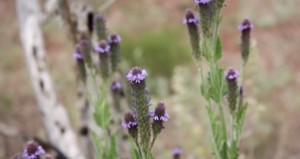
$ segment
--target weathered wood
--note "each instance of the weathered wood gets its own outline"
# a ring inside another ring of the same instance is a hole
[[[42,31],[40,26],[42,13],[41,13],[39,4],[37,0],[32,0],[29,2],[26,0],[17,0],[17,10],[19,22],[21,43],[22,43],[26,60],[32,83],[35,93],[39,108],[42,114],[44,123],[49,140],[49,141],[59,149],[67,156],[72,159],[85,159],[78,145],[76,135],[74,131],[72,130],[68,116],[64,106],[59,102],[57,98],[56,93],[53,86],[51,77],[48,71],[47,64],[45,58],[46,53],[45,51],[43,38]]]

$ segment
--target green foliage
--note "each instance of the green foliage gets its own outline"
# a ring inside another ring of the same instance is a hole
[[[238,108],[236,113],[235,116],[235,121],[237,129],[237,137],[239,140],[243,127],[245,118],[248,106],[248,105],[246,102],[245,104]]]
[[[140,156],[138,150],[134,148],[134,149],[131,150],[131,155],[132,159],[140,159]]]
[[[101,140],[96,133],[92,132],[91,135],[92,140],[94,145],[95,151],[95,158],[98,159],[102,159],[101,157],[103,156],[103,152]]]
[[[226,137],[225,139],[223,134],[222,136],[222,132],[221,123],[217,120],[213,110],[211,106],[206,106],[206,108],[208,115],[211,128],[213,136],[213,142],[214,152],[218,159],[219,158],[221,157],[220,151],[222,148],[225,141],[226,144]]]
[[[216,38],[216,43],[215,54],[214,59],[215,61],[219,61],[221,59],[222,55],[222,45],[220,36],[218,36],[217,40]]]
[[[227,88],[225,78],[223,74],[224,70],[218,63],[222,56],[222,45],[220,37],[218,35],[218,29],[220,22],[220,10],[224,1],[214,1],[207,4],[198,5],[200,16],[202,29],[201,30],[202,38],[200,42],[201,46],[199,51],[203,53],[204,60],[200,61],[198,65],[201,71],[201,82],[200,90],[208,105],[206,108],[209,119],[209,123],[211,128],[214,151],[214,154],[217,159],[237,159],[239,155],[239,151],[238,146],[246,112],[247,106],[243,104],[242,95],[240,95],[240,107],[230,112],[224,110],[224,101],[223,99],[227,89],[231,90],[231,85],[227,84]],[[232,108],[232,107],[236,108],[236,102],[230,102],[229,107]],[[233,100],[236,101],[239,97],[235,95]],[[236,84],[234,88],[237,89],[238,85]],[[207,67],[204,67],[206,63]],[[228,122],[228,116],[230,120]]]
[[[131,34],[126,33],[122,34],[123,41],[121,47],[122,51],[122,55],[126,61],[128,61],[131,66],[140,66],[146,68],[150,71],[152,76],[156,77],[160,76],[169,77],[172,75],[174,67],[181,64],[186,64],[192,61],[188,48],[183,42],[183,37],[177,29],[169,28],[166,28],[158,30],[147,30],[147,32],[141,32],[137,37]]]
[[[216,102],[216,103],[220,103],[225,93],[225,80],[223,76],[224,69],[215,67],[216,66],[211,65],[211,72],[208,73],[209,92],[209,94],[210,98]]]
[[[107,101],[103,100],[98,100],[97,98],[97,101],[95,103],[95,109],[94,118],[98,126],[100,126],[102,128],[107,128],[109,125],[112,119],[111,115],[110,114],[110,109],[108,104]]]
[[[103,139],[99,138],[99,137],[96,133],[92,132],[91,137],[94,144],[95,152],[96,152],[95,157],[97,159],[103,159],[107,158],[112,159],[116,159],[118,158],[117,147],[117,143],[116,139],[118,134],[117,133],[113,134],[110,138]]]

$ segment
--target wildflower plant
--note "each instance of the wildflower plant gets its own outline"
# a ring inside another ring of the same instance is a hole
[[[76,51],[73,55],[77,62],[77,67],[79,67],[79,72],[82,83],[83,82],[88,93],[89,100],[95,108],[94,114],[94,119],[97,125],[101,128],[101,132],[92,132],[92,140],[95,146],[96,158],[105,159],[115,159],[123,155],[118,153],[118,141],[121,137],[120,128],[122,127],[128,130],[128,134],[133,140],[136,147],[132,151],[132,159],[152,159],[153,157],[151,150],[157,137],[164,128],[164,123],[168,120],[169,116],[165,109],[165,104],[162,102],[159,103],[153,112],[149,110],[150,104],[150,98],[149,93],[146,87],[146,78],[149,74],[145,70],[139,67],[134,67],[127,73],[125,77],[131,88],[131,93],[132,103],[131,107],[132,111],[128,112],[124,115],[124,119],[120,124],[118,115],[122,114],[121,99],[124,95],[123,86],[121,81],[114,79],[117,74],[122,74],[120,69],[118,68],[121,60],[121,48],[120,50],[121,37],[117,34],[108,34],[108,33],[105,23],[105,19],[101,14],[95,15],[94,26],[90,23],[86,24],[90,27],[89,32],[92,38],[93,28],[95,28],[97,39],[96,45],[92,48],[92,39],[88,40],[85,39],[79,42],[75,49]],[[99,59],[95,62],[92,53],[96,54]],[[108,101],[112,98],[112,102]],[[93,17],[91,13],[90,18]]]
[[[94,111],[93,115],[95,123],[100,127],[100,131],[92,130],[91,136],[95,149],[95,158],[105,159],[106,158],[114,159],[118,158],[118,143],[120,126],[115,125],[120,123],[114,121],[121,113],[120,99],[122,92],[122,86],[120,82],[114,80],[112,74],[113,74],[112,70],[116,71],[119,63],[121,54],[120,49],[120,36],[116,34],[109,35],[106,27],[104,15],[100,14],[95,15],[91,12],[89,15],[89,23],[87,23],[90,35],[90,39],[82,39],[77,45],[75,54],[73,55],[77,62],[77,67],[79,67],[79,72],[81,80],[84,84],[88,95],[88,99],[94,107]],[[93,47],[93,31],[95,32],[97,39]],[[109,96],[111,95],[113,99],[113,104],[109,100]],[[98,60],[94,58],[98,56]],[[94,18],[93,21],[90,19]],[[111,54],[116,54],[116,56]]]
[[[243,67],[246,63],[250,52],[250,31],[254,28],[249,19],[245,19],[239,27],[241,34],[241,54],[243,62],[241,69],[241,73],[237,70],[233,68],[226,70],[218,64],[222,56],[222,47],[221,40],[219,36],[219,27],[221,20],[220,12],[223,6],[224,0],[193,0],[199,12],[200,18],[198,19],[197,17],[190,9],[186,11],[183,21],[184,24],[186,24],[190,39],[193,53],[195,60],[199,67],[201,75],[201,83],[200,90],[202,95],[206,101],[206,107],[212,134],[213,155],[218,159],[237,159],[239,155],[239,144],[247,107],[247,105],[243,98],[243,89],[242,85],[243,77],[239,75],[244,73]],[[228,108],[224,106],[228,104]]]
[[[127,129],[131,137],[133,138],[136,145],[137,149],[133,149],[132,154],[132,159],[153,159],[153,154],[152,156],[151,150],[157,137],[161,132],[164,128],[163,124],[168,120],[169,116],[165,109],[165,105],[163,102],[159,102],[156,108],[152,111],[149,110],[150,104],[150,100],[149,93],[146,88],[146,78],[148,74],[145,69],[138,67],[134,67],[127,73],[126,78],[130,84],[132,96],[132,113],[125,114],[124,120],[122,126]]]

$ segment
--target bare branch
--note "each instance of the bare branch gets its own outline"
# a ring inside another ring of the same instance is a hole
[[[17,9],[19,21],[20,31],[20,36],[24,51],[24,53],[30,74],[32,83],[38,103],[39,108],[43,116],[43,120],[50,143],[54,145],[70,158],[75,159],[84,159],[84,157],[80,150],[78,145],[76,136],[73,130],[72,130],[68,116],[64,107],[58,100],[53,86],[51,77],[48,71],[47,64],[45,58],[46,53],[45,51],[43,37],[42,32],[40,26],[41,21],[40,19],[41,13],[39,5],[37,0],[31,0],[30,3],[26,0],[17,0]]]
[[[106,0],[100,7],[98,10],[99,12],[103,12],[113,5],[114,2],[115,4],[116,0]]]

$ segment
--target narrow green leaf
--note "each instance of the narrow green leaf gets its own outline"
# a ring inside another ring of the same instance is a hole
[[[237,128],[238,132],[237,133],[239,137],[241,133],[241,131],[242,131],[245,119],[248,106],[247,105],[249,104],[245,103],[238,111],[236,116],[236,120]]]
[[[97,135],[96,133],[92,132],[91,135],[92,140],[94,147],[96,153],[94,154],[96,155],[95,158],[98,159],[102,159],[103,154],[103,150],[102,145],[100,141],[101,141]]]
[[[117,157],[117,149],[116,144],[117,146],[116,141],[117,133],[113,134],[110,140],[109,156],[110,159],[116,159]]]
[[[221,60],[220,59],[222,56],[222,45],[221,40],[219,35],[218,38],[216,40],[215,57],[214,56],[215,61]]]
[[[138,150],[134,149],[131,150],[131,155],[132,159],[139,159],[140,158],[139,155]]]

